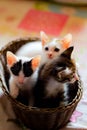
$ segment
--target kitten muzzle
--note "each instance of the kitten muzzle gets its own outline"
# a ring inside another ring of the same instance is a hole
[[[79,80],[79,77],[77,73],[74,73],[73,77],[70,82],[70,83],[74,83],[75,81]]]
[[[23,84],[24,83],[24,79],[21,78],[18,80],[19,84]]]
[[[48,54],[48,58],[51,59],[53,58],[53,56],[50,52],[50,54]]]
[[[77,73],[75,73],[74,76],[75,79],[78,80],[79,80],[79,77]]]

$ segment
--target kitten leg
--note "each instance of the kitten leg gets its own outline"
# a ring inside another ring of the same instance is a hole
[[[29,106],[32,106],[33,108],[34,102],[34,98],[32,94],[29,100]]]
[[[16,84],[11,81],[10,82],[10,94],[13,98],[17,98],[17,97],[19,93],[19,89],[16,85]]]

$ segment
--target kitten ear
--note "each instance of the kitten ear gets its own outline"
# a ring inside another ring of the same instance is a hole
[[[16,61],[17,63],[17,59],[16,54],[15,56],[12,52],[8,51],[7,50],[7,55],[6,56],[7,60],[7,64],[11,67]]]
[[[71,55],[74,48],[73,46],[71,47],[70,47],[61,54],[61,56],[66,57],[69,59],[71,59]]]
[[[62,44],[62,47],[65,49],[67,49],[70,45],[72,41],[72,34],[68,33],[70,34],[68,34],[61,40]]]
[[[41,56],[39,55],[35,57],[34,57],[31,62],[32,63],[32,67],[34,71],[39,65],[41,60]]]
[[[42,43],[42,47],[43,46],[48,42],[48,36],[44,33],[46,32],[41,31],[40,34],[41,39]]]

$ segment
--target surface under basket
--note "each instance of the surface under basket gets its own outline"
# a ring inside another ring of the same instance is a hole
[[[6,53],[8,50],[13,52],[14,53],[23,45],[27,43],[28,42],[37,41],[40,39],[38,38],[25,38],[21,39],[15,40],[9,43],[4,47],[0,50],[0,85],[2,88],[7,98],[8,98],[12,105],[12,107],[16,115],[17,119],[18,119],[26,126],[32,129],[37,130],[57,130],[65,125],[66,125],[70,118],[77,105],[80,100],[82,96],[82,85],[80,80],[79,78],[78,85],[78,90],[76,95],[72,102],[70,102],[67,106],[63,107],[53,108],[45,108],[47,109],[41,108],[37,108],[25,106],[25,105],[12,98],[9,94],[8,90],[7,90],[9,74],[7,69],[6,62]]]

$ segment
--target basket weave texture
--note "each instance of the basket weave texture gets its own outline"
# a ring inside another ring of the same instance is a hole
[[[0,85],[2,88],[6,96],[10,101],[12,105],[12,107],[16,115],[17,119],[18,119],[26,126],[32,129],[37,130],[57,130],[67,124],[72,114],[76,107],[82,96],[82,86],[81,81],[79,78],[78,85],[78,90],[76,95],[72,102],[70,102],[67,106],[63,107],[53,108],[38,108],[26,106],[23,104],[12,98],[9,94],[8,90],[7,90],[9,74],[8,71],[6,64],[6,53],[8,50],[13,52],[14,53],[23,45],[27,43],[28,42],[37,41],[40,39],[38,38],[25,38],[21,39],[18,39],[13,41],[9,43],[4,47],[0,50]]]

